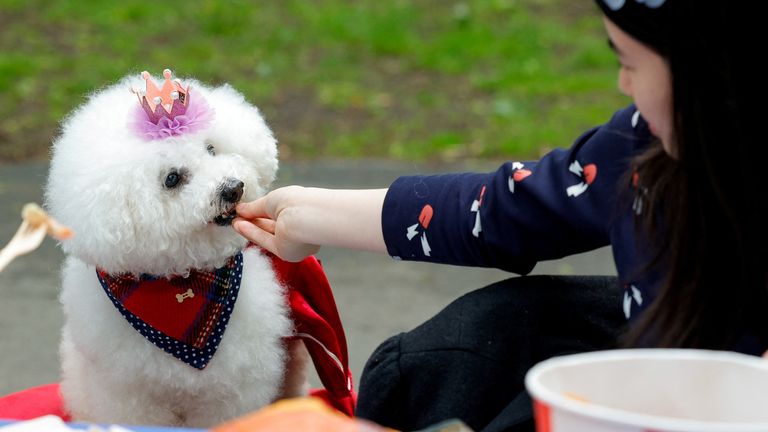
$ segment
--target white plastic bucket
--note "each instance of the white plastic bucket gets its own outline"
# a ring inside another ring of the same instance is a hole
[[[674,432],[734,432],[757,431],[768,432],[768,360],[730,352],[676,349],[636,349],[605,351],[572,355],[549,359],[533,367],[526,376],[526,387],[533,398],[537,432]]]

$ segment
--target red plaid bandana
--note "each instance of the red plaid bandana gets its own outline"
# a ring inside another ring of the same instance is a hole
[[[160,278],[149,275],[143,275],[137,278],[132,275],[110,275],[97,268],[97,275],[102,286],[109,298],[127,321],[143,336],[155,345],[180,360],[198,369],[204,369],[215,353],[225,331],[239,291],[242,274],[242,253],[237,254],[229,259],[225,266],[210,272],[193,270],[187,277]]]
[[[111,276],[97,269],[97,274],[103,288],[115,306],[132,326],[149,341],[178,359],[198,369],[203,369],[214,355],[225,329],[239,290],[242,274],[242,253],[238,253],[223,267],[212,272],[193,271],[188,277],[160,278],[144,275],[137,279],[129,275]],[[294,325],[293,338],[303,339],[325,389],[311,391],[312,396],[319,397],[343,413],[353,416],[356,396],[353,387],[353,379],[349,369],[346,339],[330,286],[319,261],[313,256],[297,263],[286,262],[269,253],[264,253],[270,258],[278,280],[286,287],[286,298]]]

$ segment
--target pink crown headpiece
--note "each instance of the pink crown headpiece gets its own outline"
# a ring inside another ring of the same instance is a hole
[[[138,96],[140,105],[137,109],[132,124],[134,131],[146,140],[156,140],[196,132],[208,126],[213,119],[214,111],[200,95],[196,93],[194,104],[190,95],[190,86],[185,88],[178,79],[171,81],[172,73],[170,69],[164,69],[163,74],[165,80],[161,88],[157,86],[148,72],[144,71],[141,75],[147,85],[145,90],[130,89]]]

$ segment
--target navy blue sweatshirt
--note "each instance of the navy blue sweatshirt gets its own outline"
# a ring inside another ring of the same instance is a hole
[[[662,273],[646,269],[651,253],[648,242],[635,228],[635,216],[643,211],[642,193],[631,173],[631,161],[655,140],[636,107],[632,105],[615,113],[609,122],[584,133],[571,148],[554,150],[536,162],[507,162],[493,173],[467,173],[400,177],[390,186],[382,209],[382,226],[388,253],[395,259],[422,261],[470,266],[493,267],[521,274],[529,273],[538,261],[555,259],[611,244],[620,282],[625,290],[622,307],[626,317],[631,321],[652,303],[660,287]],[[761,355],[761,347],[745,340],[735,350]]]

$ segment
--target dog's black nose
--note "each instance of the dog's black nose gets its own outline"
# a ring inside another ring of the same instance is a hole
[[[244,183],[238,179],[232,178],[227,178],[222,186],[221,197],[224,202],[233,203],[237,203],[241,198],[243,194]]]

